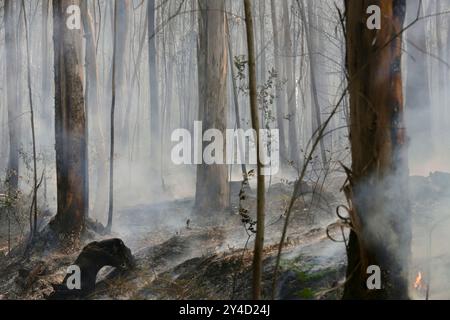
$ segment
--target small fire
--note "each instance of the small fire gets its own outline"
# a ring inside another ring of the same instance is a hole
[[[420,288],[421,290],[423,286],[422,279],[422,273],[420,272],[419,271],[414,284],[414,289],[420,290]]]

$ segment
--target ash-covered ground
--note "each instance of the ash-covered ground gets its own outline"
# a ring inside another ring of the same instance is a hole
[[[187,197],[182,199],[166,200],[156,203],[124,207],[118,211],[112,235],[97,234],[94,224],[90,235],[76,248],[61,250],[44,245],[24,253],[20,248],[14,249],[10,255],[1,254],[0,263],[0,299],[43,299],[53,291],[51,284],[59,283],[65,278],[67,268],[75,261],[83,246],[95,240],[120,237],[131,250],[136,260],[135,268],[124,273],[117,273],[110,267],[104,268],[98,273],[96,291],[86,299],[245,299],[251,296],[251,274],[253,237],[242,222],[238,211],[239,203],[235,200],[230,213],[223,213],[219,224],[199,219],[192,214],[193,198]],[[273,280],[275,262],[282,229],[285,220],[284,211],[292,195],[293,185],[285,181],[272,183],[268,192],[266,226],[263,290],[265,298],[288,299],[337,299],[341,298],[346,268],[345,244],[331,240],[326,231],[334,240],[342,240],[342,232],[335,212],[337,205],[346,204],[338,185],[344,180],[338,179],[319,188],[305,184],[304,192],[296,201],[281,259],[280,267],[274,293]],[[427,291],[430,298],[450,298],[448,269],[449,260],[446,245],[448,236],[445,231],[450,223],[446,218],[447,198],[450,191],[450,175],[445,173],[435,173],[427,177],[411,176],[411,206],[413,217],[413,260],[411,264],[411,298],[425,299]],[[247,189],[248,197],[246,201],[250,214],[254,215],[256,201],[254,191]],[[232,198],[239,199],[240,183],[232,185]],[[418,274],[422,277],[416,282]]]

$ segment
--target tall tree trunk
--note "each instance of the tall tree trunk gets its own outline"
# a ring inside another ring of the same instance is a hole
[[[81,11],[85,42],[85,68],[86,76],[85,87],[86,125],[87,141],[94,144],[97,152],[96,167],[97,183],[96,183],[94,204],[92,212],[98,215],[102,213],[101,205],[104,201],[106,193],[104,190],[104,184],[107,174],[107,154],[105,142],[104,128],[102,119],[100,115],[99,90],[98,85],[99,79],[97,58],[95,26],[91,15],[89,11],[89,1],[81,1]],[[86,215],[89,216],[89,182],[87,178],[86,195]],[[86,170],[89,170],[89,154],[87,150],[88,156]],[[91,139],[88,128],[92,128],[92,136],[95,140]],[[88,119],[95,121],[95,125],[88,122]]]
[[[25,1],[21,0],[21,5],[23,13],[25,33],[26,47],[27,73],[27,81],[28,93],[30,112],[30,119],[32,142],[32,151],[33,173],[33,196],[32,205],[33,211],[30,211],[30,234],[31,238],[36,234],[37,230],[37,192],[38,190],[37,173],[36,142],[35,125],[34,108],[32,94],[31,71],[31,61],[29,45],[28,20],[26,11],[25,6]],[[34,220],[31,215],[34,212]]]
[[[315,135],[322,125],[321,112],[321,103],[318,91],[320,82],[318,80],[319,77],[323,77],[322,72],[319,67],[320,64],[317,57],[319,52],[317,37],[318,37],[317,32],[318,24],[316,23],[317,19],[315,16],[313,8],[315,4],[311,1],[308,5],[308,21],[307,23],[304,3],[300,11],[302,19],[305,23],[306,42],[307,42],[309,60],[310,64],[310,80],[311,98],[313,102],[311,113],[312,135]],[[320,152],[323,168],[327,168],[327,159],[325,149],[324,137],[322,137],[319,145],[320,147]]]
[[[112,228],[113,219],[114,197],[114,165],[115,143],[115,120],[116,98],[116,76],[116,65],[117,61],[116,57],[118,48],[118,40],[117,27],[119,23],[118,18],[119,14],[118,10],[119,8],[118,4],[119,0],[115,0],[114,3],[113,35],[113,48],[112,71],[112,83],[111,87],[112,89],[111,93],[112,97],[111,101],[110,128],[110,164],[109,187],[109,206],[108,215],[107,230],[110,232]]]
[[[50,72],[51,68],[51,65],[49,61],[49,15],[51,3],[51,0],[42,0],[42,12],[41,31],[42,35],[41,42],[41,65],[42,71],[41,96],[40,100],[41,106],[42,120],[48,130],[53,127],[52,110],[49,105],[49,101],[51,101],[51,81],[52,81]],[[44,189],[44,206],[48,207],[47,183],[48,175],[44,175],[43,179]],[[41,137],[44,143],[49,145],[52,144],[52,138]],[[49,164],[47,158],[43,161],[46,168]]]
[[[267,76],[267,62],[266,49],[267,49],[265,33],[266,33],[265,20],[265,13],[266,9],[265,5],[265,1],[259,1],[259,33],[260,37],[259,41],[261,45],[259,49],[255,46],[256,53],[257,71],[258,81],[261,86],[266,82]],[[261,127],[270,126],[271,118],[270,120],[263,107],[260,111],[261,115],[260,117]],[[256,4],[255,6],[254,6],[256,11]],[[253,23],[256,25],[256,22]]]
[[[116,19],[117,23],[116,30],[117,34],[117,38],[116,67],[116,84],[118,88],[122,86],[125,79],[126,62],[126,58],[125,56],[128,48],[129,28],[129,18],[130,12],[131,0],[118,0],[117,6],[118,10],[117,15],[114,19]]]
[[[407,31],[407,45],[408,49],[407,62],[407,74],[405,94],[406,120],[409,130],[415,137],[411,140],[410,151],[410,158],[414,161],[421,163],[431,159],[433,151],[432,136],[431,104],[430,89],[430,84],[428,74],[428,52],[426,40],[425,21],[420,21]],[[417,0],[410,0],[408,3],[407,13],[408,21],[413,21],[417,15],[421,1]],[[419,14],[423,15],[423,9],[422,7]]]
[[[347,279],[343,298],[362,299],[408,299],[408,265],[410,257],[411,225],[407,192],[408,188],[408,173],[406,147],[406,132],[403,121],[403,105],[401,68],[402,38],[401,33],[406,7],[406,0],[388,0],[384,1],[364,0],[346,0],[347,60],[349,79],[351,126],[352,171],[350,175],[350,185],[346,186],[347,195],[351,200],[352,207],[350,211],[352,227],[349,241]],[[374,4],[379,5],[381,9],[381,30],[369,30],[361,20],[366,14],[367,7]],[[380,266],[382,290],[369,290],[367,286],[367,268],[372,265]]]
[[[246,28],[248,52],[249,76],[249,89],[250,107],[252,122],[252,126],[256,133],[257,159],[257,218],[256,233],[253,262],[253,299],[257,300],[261,299],[262,264],[263,260],[265,216],[265,177],[262,173],[262,164],[260,160],[260,155],[261,143],[259,134],[260,130],[259,114],[258,109],[256,63],[254,40],[254,30],[252,13],[250,0],[244,0]]]
[[[266,66],[267,61],[266,56],[266,30],[265,21],[266,23],[265,16],[266,10],[265,1],[259,1],[259,23],[260,37],[260,41],[261,45],[260,52],[257,52],[257,57],[259,56],[260,61],[259,62],[260,74],[259,83],[263,84],[266,80],[267,67]]]
[[[126,114],[124,106],[128,99],[128,95],[127,90],[129,86],[129,74],[127,71],[131,69],[127,65],[131,59],[127,59],[127,54],[131,47],[130,38],[130,32],[129,28],[130,24],[130,8],[132,5],[132,0],[117,0],[118,11],[116,19],[117,23],[116,29],[117,37],[117,48],[115,66],[116,64],[116,104],[121,107],[116,108],[116,120],[119,124],[123,123]],[[119,132],[117,145],[120,146],[120,140],[124,141],[125,133]],[[125,147],[125,152],[126,154],[128,145],[123,142],[123,147]]]
[[[42,28],[41,51],[41,58],[42,60],[41,65],[42,71],[41,102],[43,115],[45,124],[50,127],[52,125],[52,121],[50,113],[50,109],[48,105],[50,99],[51,80],[51,76],[49,72],[49,59],[48,22],[50,7],[51,0],[42,0]]]
[[[70,235],[77,238],[84,228],[85,215],[86,159],[86,142],[85,109],[83,91],[83,65],[81,48],[82,44],[82,30],[69,30],[66,26],[66,13],[69,5],[80,5],[80,0],[60,0],[53,2],[54,61],[55,65],[55,121],[57,192],[57,214],[51,225],[61,234]]]
[[[20,106],[18,102],[18,95],[19,69],[17,58],[18,56],[17,31],[16,27],[17,23],[17,2],[12,0],[5,0],[4,5],[5,48],[6,76],[6,89],[8,116],[9,140],[9,157],[7,171],[7,180],[11,192],[15,192],[18,188],[19,166],[19,147],[20,131],[19,126],[20,116]]]
[[[164,155],[167,154],[166,146],[169,144],[166,138],[170,136],[172,116],[174,107],[172,102],[174,97],[173,84],[174,55],[173,53],[174,49],[171,43],[165,40],[170,39],[168,35],[173,34],[170,24],[164,31],[162,40],[163,46],[161,64],[164,68],[163,78],[164,96],[164,103],[161,124],[162,122],[160,141],[160,163],[161,165],[159,173],[161,176],[161,184],[163,189],[165,189],[164,176],[166,162]],[[166,7],[167,12],[171,12],[171,3],[169,2]],[[164,10],[162,10],[162,16],[164,16]]]
[[[97,68],[95,29],[88,7],[89,3],[88,1],[81,1],[81,11],[85,43],[85,71],[86,75],[85,86],[86,126],[86,135],[87,141],[90,141],[89,136],[90,131],[89,130],[90,126],[89,121],[91,115],[92,119],[98,122],[93,127],[97,129],[96,135],[97,139],[95,146],[98,148],[98,153],[97,180],[100,180],[99,176],[104,173],[104,164],[105,160],[103,155],[106,153],[103,136],[102,124],[99,120],[98,85],[98,66]],[[89,179],[86,179],[85,197],[86,201],[86,206],[85,210],[86,216],[89,216]],[[88,173],[89,169],[89,147],[87,143],[87,149],[86,153],[87,155],[86,176],[89,177]],[[97,194],[101,192],[98,188],[96,191]]]
[[[160,114],[159,91],[156,43],[156,9],[155,4],[156,0],[148,0],[148,45],[149,55],[148,53],[149,65],[149,74],[150,96],[150,125],[151,133],[150,142],[151,162],[153,167],[157,169],[158,175],[157,180],[162,182],[161,171],[160,173],[161,163],[160,147],[161,135],[161,118]]]
[[[445,64],[440,61],[436,61],[437,73],[437,86],[436,90],[437,96],[437,101],[439,106],[439,110],[438,112],[442,115],[438,118],[441,122],[441,126],[440,130],[444,131],[448,128],[450,111],[449,113],[448,108],[445,100],[446,98],[445,93],[446,89],[445,78],[446,70],[448,69]],[[437,14],[435,18],[436,42],[436,54],[439,59],[445,59],[444,41],[443,37],[444,23],[443,15]],[[443,8],[441,0],[434,1],[436,8],[434,12],[441,13]]]
[[[289,160],[295,163],[298,169],[300,166],[300,150],[297,131],[298,129],[298,118],[296,104],[296,91],[293,61],[294,51],[290,31],[290,23],[288,1],[286,0],[282,1],[283,15],[284,41],[284,51],[286,55],[285,62],[285,71],[287,82],[287,92],[289,119]]]
[[[288,162],[289,158],[287,151],[285,128],[285,112],[286,102],[284,92],[281,88],[283,82],[281,78],[283,73],[281,68],[280,55],[280,49],[278,32],[277,13],[276,7],[275,0],[271,0],[271,15],[273,35],[274,51],[274,62],[275,70],[278,76],[275,95],[276,95],[276,111],[277,121],[279,132],[279,145],[280,151],[281,165],[283,166]]]
[[[212,129],[220,130],[225,138],[227,111],[227,86],[228,66],[227,45],[225,25],[225,0],[199,0],[199,36],[198,59],[199,116],[203,123],[203,130]],[[204,163],[197,167],[197,176],[195,206],[199,214],[205,214],[212,210],[221,211],[229,208],[228,166],[224,164],[216,164],[208,165]],[[204,150],[206,144],[204,144],[202,150]],[[222,154],[225,154],[225,146]]]
[[[232,88],[233,100],[235,115],[236,129],[242,129],[240,112],[239,105],[239,101],[238,90],[236,82],[234,67],[233,62],[233,51],[231,42],[232,36],[230,32],[228,19],[227,17],[226,22],[227,44],[228,48],[228,52],[230,67],[230,76],[232,84]],[[245,181],[248,179],[247,174],[247,169],[244,160],[241,165],[242,175]],[[245,153],[240,143],[239,146],[241,155]]]

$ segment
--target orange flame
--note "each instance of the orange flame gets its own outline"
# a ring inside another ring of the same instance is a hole
[[[422,273],[420,272],[419,271],[414,284],[414,289],[420,290],[423,286],[422,281]]]

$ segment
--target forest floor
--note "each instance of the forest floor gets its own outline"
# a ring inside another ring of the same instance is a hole
[[[239,204],[233,200],[233,214],[224,212],[216,225],[213,220],[206,222],[191,215],[187,208],[193,208],[193,198],[188,198],[158,203],[137,205],[119,209],[115,223],[117,227],[111,237],[120,237],[132,251],[136,259],[136,267],[125,275],[112,277],[112,268],[106,267],[99,272],[97,290],[90,298],[95,299],[239,299],[250,298],[253,239],[242,223],[238,211]],[[283,252],[276,290],[276,297],[284,299],[338,298],[340,289],[324,292],[335,287],[344,277],[346,256],[343,244],[330,241],[326,236],[325,227],[334,220],[333,212],[338,200],[328,191],[311,193],[312,189],[297,199]],[[51,283],[59,283],[63,280],[67,267],[73,263],[80,252],[80,248],[71,251],[43,250],[24,259],[20,256],[0,258],[0,299],[40,299],[52,292]],[[272,276],[282,228],[285,220],[283,216],[284,210],[292,195],[292,185],[279,182],[271,185],[268,193],[264,269],[264,291],[266,298],[272,295]],[[250,215],[254,215],[255,194],[249,189],[246,202]],[[240,183],[233,183],[231,199],[239,199]],[[107,238],[98,234],[95,240]]]
[[[97,290],[88,298],[93,299],[246,299],[251,297],[251,269],[253,244],[238,214],[223,214],[220,224],[206,223],[188,214],[193,206],[193,198],[186,198],[164,202],[132,206],[118,210],[115,233],[108,237],[120,237],[132,251],[136,261],[135,268],[119,276],[109,267],[102,268],[97,279]],[[337,206],[345,203],[337,188],[330,185],[329,189],[315,190],[315,195],[308,193],[297,199],[282,255],[275,293],[276,299],[340,299],[347,260],[344,243],[330,241],[325,230],[336,221],[335,211]],[[421,300],[424,296],[430,271],[434,270],[431,286],[431,298],[445,298],[449,288],[442,279],[449,280],[446,271],[450,264],[445,248],[434,247],[431,254],[426,250],[430,227],[444,225],[446,218],[442,216],[450,188],[450,175],[443,174],[427,177],[413,177],[411,186],[414,229],[413,246],[413,278],[416,271],[423,275],[423,280],[417,288],[412,288],[412,296]],[[52,292],[51,283],[59,283],[63,280],[67,267],[73,263],[80,251],[78,247],[71,251],[43,250],[24,259],[20,255],[9,257],[0,255],[0,299],[41,299]],[[272,298],[272,280],[282,226],[285,220],[283,213],[292,194],[292,185],[274,182],[268,192],[263,284],[264,298]],[[449,236],[443,231],[436,230],[436,243],[447,242]],[[254,213],[255,194],[250,190],[248,201],[250,213]],[[337,239],[342,239],[340,227],[332,226],[329,233]],[[232,198],[238,199],[239,187],[234,186]],[[107,239],[106,236],[95,235],[95,240]],[[233,202],[233,211],[237,213],[238,203]],[[86,239],[85,245],[94,239]]]

